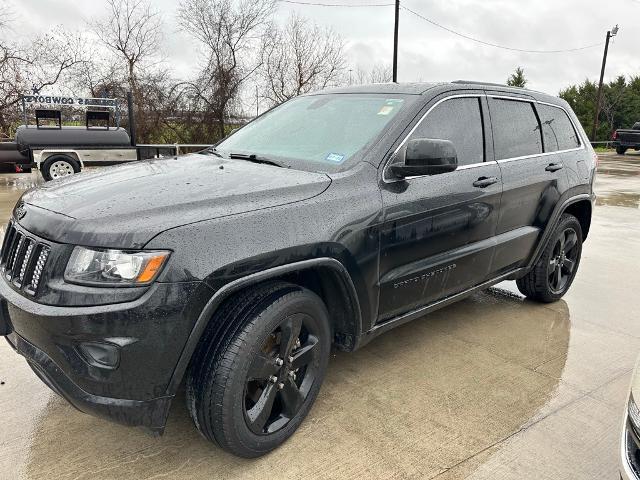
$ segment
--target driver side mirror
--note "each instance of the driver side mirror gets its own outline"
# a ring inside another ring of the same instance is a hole
[[[408,142],[402,153],[402,158],[401,162],[390,164],[390,170],[396,178],[402,178],[413,176],[433,175],[455,171],[458,165],[456,151],[452,142],[448,140],[434,139],[413,139]]]

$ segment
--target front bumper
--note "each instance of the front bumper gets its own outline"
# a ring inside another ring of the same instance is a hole
[[[640,479],[640,439],[631,426],[627,411],[625,411],[624,421],[622,431],[620,446],[620,478],[623,480],[636,480]]]
[[[128,425],[146,427],[162,433],[173,395],[172,378],[188,337],[202,308],[210,296],[210,290],[202,282],[156,283],[141,297],[131,302],[95,306],[63,307],[40,304],[9,287],[4,279],[0,277],[0,295],[6,302],[5,314],[8,319],[8,341],[17,352],[24,356],[35,373],[50,387],[81,411]],[[87,356],[82,347],[87,344],[107,345],[117,352],[118,360],[116,364],[104,365]]]
[[[10,345],[20,354],[25,357],[30,367],[43,382],[77,409],[82,412],[130,426],[144,426],[155,432],[162,432],[164,427],[173,395],[146,400],[132,400],[106,397],[91,394],[78,387],[51,359],[48,355],[15,333],[11,333],[7,338]]]

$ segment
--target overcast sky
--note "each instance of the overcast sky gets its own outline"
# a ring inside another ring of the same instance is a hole
[[[530,0],[434,0],[430,1],[402,0],[403,5],[449,28],[485,41],[521,49],[550,50],[573,48],[604,42],[606,31],[618,23],[621,30],[610,46],[605,79],[611,79],[618,75],[640,75],[640,0]],[[567,85],[580,82],[586,78],[597,80],[600,68],[603,46],[572,53],[544,54],[514,52],[483,45],[461,38],[421,20],[405,10],[401,10],[399,52],[399,81],[446,81],[456,79],[471,79],[503,83],[516,66],[523,66],[531,88],[554,94]],[[278,3],[277,17],[283,21],[294,11],[322,25],[330,26],[345,38],[347,58],[350,66],[355,69],[358,65],[366,69],[377,63],[391,64],[393,40],[393,7],[365,7],[357,8],[306,6]],[[106,10],[102,0],[10,0],[21,31],[44,32],[58,24],[71,30],[81,28],[86,20],[102,15]],[[168,65],[177,77],[186,77],[185,72],[191,72],[198,59],[198,52],[192,40],[178,29],[175,18],[177,2],[170,0],[154,0],[154,4],[162,13],[166,27],[165,50]],[[313,2],[357,4],[390,3],[394,0],[299,0]]]

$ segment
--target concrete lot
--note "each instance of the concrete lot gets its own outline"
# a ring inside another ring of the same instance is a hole
[[[165,436],[155,439],[140,431],[116,425],[77,412],[43,385],[6,343],[0,342],[0,464],[0,478],[73,479],[186,478],[190,479],[245,478],[325,478],[516,479],[612,479],[617,478],[618,436],[631,371],[640,347],[640,155],[602,156],[597,185],[598,205],[576,281],[563,301],[547,306],[524,301],[510,281],[389,333],[354,354],[334,353],[318,402],[299,431],[284,447],[258,460],[238,460],[198,436],[184,408],[183,397],[175,401]],[[37,175],[0,175],[0,219],[4,223],[20,192],[36,183]]]

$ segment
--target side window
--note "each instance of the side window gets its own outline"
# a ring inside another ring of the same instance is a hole
[[[497,160],[505,159],[542,153],[542,139],[539,124],[532,103],[520,101],[489,98],[491,121],[493,129],[494,147]]]
[[[551,152],[576,148],[580,146],[579,138],[570,120],[565,111],[557,107],[541,104],[537,105],[538,112],[542,126],[545,150],[547,152]]]
[[[484,162],[484,140],[480,99],[475,97],[467,98],[454,98],[443,102],[436,106],[425,118],[409,139],[424,138],[450,140],[456,148],[459,165],[466,165]]]

